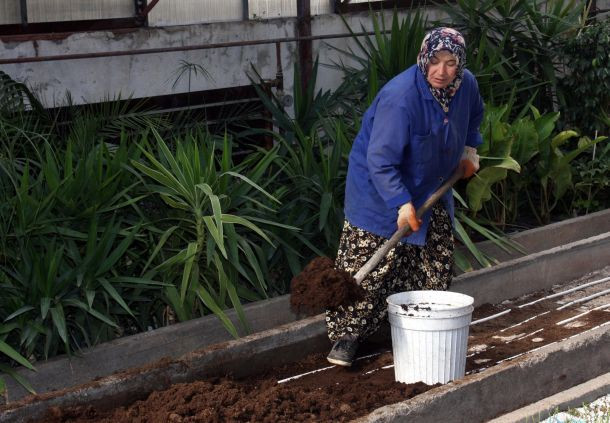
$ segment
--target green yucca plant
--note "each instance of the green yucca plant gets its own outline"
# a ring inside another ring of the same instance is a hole
[[[440,8],[448,17],[434,25],[449,25],[461,31],[466,36],[468,60],[467,65],[477,77],[482,95],[486,101],[495,104],[509,103],[516,92],[518,110],[530,100],[533,92],[537,89],[542,94],[536,97],[534,104],[543,111],[552,111],[555,101],[559,101],[560,106],[564,106],[563,93],[558,85],[558,68],[560,61],[560,44],[569,37],[574,35],[584,22],[583,16],[586,16],[586,2],[576,2],[572,0],[557,0],[542,2],[535,0],[459,0],[455,2],[438,2]]]
[[[258,239],[271,243],[268,232],[259,225],[280,227],[283,226],[265,217],[271,215],[278,202],[257,183],[265,180],[267,167],[274,159],[276,151],[260,152],[256,165],[247,161],[240,166],[233,166],[231,152],[231,143],[226,135],[222,141],[222,153],[218,156],[212,138],[177,140],[173,152],[156,131],[152,131],[159,157],[151,153],[147,143],[141,143],[143,161],[132,161],[133,166],[146,178],[148,191],[158,195],[174,214],[157,224],[156,232],[161,234],[144,271],[148,274],[159,274],[175,284],[166,288],[165,295],[180,320],[186,320],[198,314],[205,314],[204,307],[215,313],[233,336],[238,336],[238,330],[223,311],[229,304],[236,309],[244,330],[248,330],[240,298],[251,300],[266,297],[268,288],[265,280],[264,261]],[[155,259],[161,262],[150,269],[148,263]]]
[[[321,116],[330,116],[334,114],[339,105],[338,98],[329,91],[315,91],[319,64],[317,57],[311,71],[310,80],[308,86],[303,86],[300,66],[295,62],[294,69],[294,83],[292,92],[294,116],[290,115],[284,107],[282,99],[275,93],[266,91],[263,87],[262,78],[254,68],[254,77],[249,77],[263,104],[271,114],[273,121],[283,132],[283,136],[290,141],[295,137],[304,134],[309,134],[318,123]]]
[[[319,119],[318,125],[307,135],[299,133],[292,143],[281,137],[277,137],[279,158],[278,165],[282,167],[278,181],[277,196],[282,202],[279,215],[284,223],[294,225],[302,230],[297,233],[291,234],[293,238],[292,247],[283,250],[292,274],[297,274],[313,255],[326,255],[331,256],[335,254],[343,223],[343,203],[347,165],[347,159],[353,136],[341,119]],[[303,244],[308,247],[308,252],[298,247]]]
[[[142,304],[150,303],[151,293],[164,284],[152,280],[131,276],[130,263],[137,260],[134,254],[140,229],[135,212],[130,213],[138,199],[130,196],[134,184],[126,170],[128,150],[124,144],[111,149],[102,143],[83,156],[75,156],[69,142],[63,151],[45,142],[36,159],[15,160],[4,164],[0,170],[0,283],[4,294],[0,299],[2,326],[0,356],[1,371],[12,376],[30,388],[10,367],[9,363],[24,364],[23,359],[41,359],[87,347],[119,336],[127,325],[138,325]]]
[[[347,59],[357,62],[357,66],[348,66],[342,63],[334,63],[334,67],[341,70],[345,74],[343,85],[337,91],[355,93],[359,96],[366,95],[366,105],[370,104],[381,87],[392,78],[416,63],[421,43],[425,35],[427,24],[427,17],[418,9],[414,12],[409,13],[400,20],[397,9],[393,12],[391,27],[388,29],[382,16],[371,11],[371,20],[375,35],[359,37],[342,16],[343,21],[349,32],[354,35],[352,39],[357,48],[347,50],[334,48]],[[366,28],[361,24],[362,31],[366,33]]]

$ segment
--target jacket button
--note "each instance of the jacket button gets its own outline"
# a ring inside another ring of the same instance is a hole
[[[444,181],[444,178],[443,177],[439,177],[439,181],[442,182]]]

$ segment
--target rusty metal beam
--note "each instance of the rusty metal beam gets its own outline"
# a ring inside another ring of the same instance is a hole
[[[311,79],[312,67],[312,41],[306,37],[311,37],[311,13],[310,0],[297,0],[297,24],[298,36],[300,39],[298,42],[299,62],[299,66],[301,74],[301,86],[305,92]]]
[[[374,1],[363,3],[350,3],[349,0],[335,0],[335,13],[344,13],[365,11],[398,8],[409,8],[419,6],[429,6],[433,4],[430,0],[390,0]]]
[[[366,36],[375,35],[375,31],[370,32],[331,34],[315,36],[278,38],[248,41],[231,42],[170,47],[114,51],[46,56],[28,57],[23,57],[7,59],[0,59],[0,65],[5,64],[11,64],[54,61],[86,59],[112,57],[165,53],[183,51],[204,50],[211,49],[237,47],[280,43],[287,42],[294,42],[346,38],[357,36]],[[391,31],[387,30],[381,33],[388,33]]]
[[[158,4],[159,0],[153,0],[141,10],[140,15],[145,18],[147,18],[148,15],[153,8]]]

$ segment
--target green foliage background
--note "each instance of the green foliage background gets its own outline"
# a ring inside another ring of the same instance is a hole
[[[354,48],[340,51],[359,65],[324,64],[344,71],[344,82],[333,92],[315,91],[317,60],[309,87],[293,86],[294,114],[289,114],[276,94],[261,88],[255,72],[253,83],[279,132],[249,129],[234,131],[237,113],[231,115],[220,131],[212,131],[207,123],[150,113],[134,101],[109,101],[99,106],[68,107],[66,116],[45,110],[29,89],[0,71],[0,290],[0,371],[28,384],[13,370],[18,364],[34,369],[31,363],[119,337],[212,313],[216,315],[233,336],[249,333],[241,304],[287,293],[290,279],[314,256],[334,255],[343,221],[342,203],[348,152],[364,111],[384,83],[413,63],[426,28],[449,23],[464,31],[469,44],[468,66],[476,75],[487,106],[482,128],[481,169],[476,177],[456,187],[457,210],[456,235],[483,267],[495,262],[478,251],[473,241],[487,238],[505,248],[512,248],[502,236],[502,230],[525,227],[609,207],[610,153],[607,142],[608,23],[585,26],[586,11],[573,2],[552,1],[541,11],[533,1],[461,0],[447,7],[449,22],[429,22],[418,11],[401,18],[395,13],[390,23],[371,13],[375,35],[354,40]],[[253,135],[266,135],[274,140],[270,150],[248,146],[248,155],[236,154]],[[205,76],[205,67],[183,63],[183,68]],[[237,325],[228,319],[225,309],[236,308],[239,318]],[[458,255],[458,265],[465,271],[474,265]],[[575,75],[586,75],[587,83],[576,82]],[[571,98],[586,98],[583,108]],[[300,70],[295,68],[294,81],[300,81]],[[579,96],[567,95],[579,89]]]

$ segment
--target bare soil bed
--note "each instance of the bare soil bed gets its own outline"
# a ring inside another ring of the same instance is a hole
[[[325,359],[326,352],[308,356],[299,362],[276,368],[270,372],[246,379],[216,378],[175,385],[164,391],[154,392],[144,400],[112,410],[97,410],[91,407],[82,407],[67,409],[52,409],[42,421],[50,423],[65,422],[244,422],[289,422],[296,421],[341,422],[365,415],[382,406],[399,402],[434,388],[421,383],[405,384],[394,382],[390,339],[385,339],[377,343],[370,341],[361,347],[358,359],[352,368],[347,369],[330,365]],[[516,358],[530,351],[610,322],[610,307],[603,307],[610,302],[610,280],[540,301],[554,292],[542,292],[492,305],[488,304],[478,307],[473,314],[473,321],[511,310],[493,319],[473,324],[470,329],[466,374],[482,371],[500,362]],[[566,285],[556,287],[553,291],[564,291],[610,275],[610,267],[601,272]],[[572,304],[568,303],[593,294],[598,294],[596,298]],[[563,324],[556,323],[582,314],[587,313]],[[541,300],[520,308],[518,306]]]

